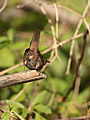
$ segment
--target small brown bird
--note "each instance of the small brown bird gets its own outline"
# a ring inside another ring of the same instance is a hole
[[[40,32],[37,28],[37,31],[36,29],[33,35],[32,40],[30,44],[30,47],[25,50],[23,62],[25,66],[31,70],[35,70],[40,71],[47,62],[51,62],[49,61],[45,58],[44,58],[38,49],[39,43]]]

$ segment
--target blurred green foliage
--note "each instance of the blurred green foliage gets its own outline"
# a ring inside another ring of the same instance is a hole
[[[72,89],[72,91],[65,102],[62,102],[62,98],[71,86],[75,71],[76,64],[75,62],[75,58],[73,55],[73,59],[71,69],[71,73],[68,75],[65,74],[66,69],[69,56],[69,52],[71,43],[69,43],[58,49],[59,56],[61,60],[61,62],[59,62],[56,58],[51,65],[51,62],[48,66],[44,71],[45,74],[47,74],[48,78],[42,81],[37,90],[37,92],[32,102],[32,107],[30,113],[31,116],[37,120],[50,120],[54,118],[64,117],[74,117],[82,115],[87,115],[88,111],[87,112],[87,107],[85,108],[80,107],[86,102],[90,101],[90,79],[89,81],[90,75],[90,63],[89,59],[90,55],[90,49],[87,44],[85,52],[85,56],[82,62],[82,70],[81,77],[80,90],[78,95],[77,102],[73,97],[74,92]],[[25,49],[28,47],[31,40],[32,36],[31,32],[35,30],[37,28],[41,30],[40,47],[39,46],[40,51],[43,51],[49,47],[51,47],[51,43],[52,39],[49,40],[52,36],[50,28],[50,25],[49,25],[46,17],[41,14],[33,12],[34,11],[27,11],[25,12],[23,11],[22,15],[15,17],[11,19],[6,17],[2,17],[4,13],[0,16],[0,71],[4,70],[13,66],[21,62],[22,62]],[[7,110],[2,115],[3,120],[9,120],[12,112],[19,119],[25,119],[28,113],[28,110],[29,104],[32,98],[34,89],[35,89],[37,82],[33,82],[35,83],[31,83],[29,87],[20,95],[16,101],[14,99],[17,95],[27,84],[22,84],[9,87],[0,89],[0,100],[5,101],[6,101],[7,105],[8,106],[3,106],[3,109]],[[68,1],[63,0],[59,2],[62,4],[62,5],[72,9],[82,14],[85,7],[87,3],[87,0],[66,0]],[[64,28],[61,28],[62,24],[59,29],[63,29],[63,35],[60,31],[60,36],[59,40],[63,41],[71,37],[73,34],[76,28],[76,26],[64,26]],[[11,1],[8,5],[7,9],[3,12],[6,12],[12,8],[16,7],[17,0],[13,2]],[[22,66],[18,68],[7,73],[8,74],[24,71],[24,66]],[[82,25],[79,32],[81,33],[82,32],[86,29],[84,24],[82,24]],[[82,37],[77,40],[80,47],[82,45],[82,41],[83,39]],[[51,52],[49,52],[44,55],[47,58],[49,58]],[[90,25],[90,22],[89,14],[87,17],[87,22],[88,20]],[[50,37],[45,37],[43,38],[44,35],[48,35]],[[56,0],[57,3],[60,0]],[[49,44],[48,46],[49,42],[50,40],[50,46]]]

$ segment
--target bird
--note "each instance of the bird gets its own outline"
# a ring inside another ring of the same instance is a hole
[[[26,49],[24,53],[23,63],[28,69],[33,70],[40,71],[46,63],[51,62],[45,58],[40,52],[38,48],[39,45],[40,31],[39,29],[36,29],[34,32],[31,43],[30,44],[29,48]]]

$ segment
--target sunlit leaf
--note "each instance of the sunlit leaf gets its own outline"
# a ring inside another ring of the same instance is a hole
[[[33,105],[40,103],[44,103],[43,102],[46,96],[47,92],[48,91],[43,91],[37,95],[34,100],[32,104]]]
[[[20,108],[24,108],[24,105],[19,102],[18,102],[11,100],[6,100],[8,105],[12,108],[15,107]]]
[[[26,117],[28,113],[28,109],[27,108],[23,108],[25,109],[22,109],[22,115],[21,113],[22,117],[26,118],[24,117]]]
[[[3,42],[7,41],[9,39],[5,36],[0,36],[0,43]]]
[[[41,104],[39,104],[35,106],[34,109],[38,111],[38,112],[51,114],[52,113],[49,107],[45,105]]]
[[[11,114],[8,112],[4,112],[2,115],[2,120],[10,120],[10,118]]]
[[[35,115],[35,120],[46,120],[44,117],[37,113]]]

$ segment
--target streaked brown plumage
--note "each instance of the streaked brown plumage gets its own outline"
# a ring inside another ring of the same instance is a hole
[[[23,62],[25,66],[31,70],[35,70],[40,71],[44,65],[48,62],[50,62],[45,58],[44,58],[38,49],[39,42],[40,32],[39,30],[36,30],[33,35],[32,40],[30,44],[30,47],[25,50]]]

